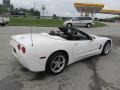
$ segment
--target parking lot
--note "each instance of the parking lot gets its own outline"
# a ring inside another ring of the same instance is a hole
[[[24,68],[11,53],[9,42],[11,34],[12,35],[26,33],[30,33],[30,31],[31,27],[15,26],[0,27],[0,90],[120,90],[120,24],[112,24],[108,23],[106,27],[98,28],[79,28],[82,30],[88,33],[103,36],[107,36],[112,38],[113,40],[113,46],[111,51],[109,55],[107,56],[100,56],[102,55],[91,57],[73,64],[67,67],[64,72],[58,75],[54,76],[46,74],[43,72],[37,73],[31,72]],[[33,33],[45,32],[49,32],[51,30],[57,30],[57,28],[41,27],[33,27]]]

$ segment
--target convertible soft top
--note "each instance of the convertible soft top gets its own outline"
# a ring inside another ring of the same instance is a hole
[[[81,38],[80,34],[79,33],[83,34],[84,35],[88,37],[86,38],[91,38],[89,35],[78,29],[70,27],[59,27],[59,31],[55,32],[56,31],[51,31],[49,34],[53,36],[59,36],[65,39],[70,40],[77,40]]]

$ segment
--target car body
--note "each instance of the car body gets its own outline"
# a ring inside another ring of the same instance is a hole
[[[12,50],[12,52],[22,65],[31,71],[36,72],[45,71],[47,67],[46,68],[47,64],[49,66],[51,64],[47,63],[51,60],[51,56],[54,57],[56,53],[61,55],[61,58],[63,58],[62,55],[66,57],[65,60],[67,59],[66,64],[67,65],[69,65],[79,60],[81,60],[88,57],[100,54],[103,52],[103,49],[107,41],[108,42],[109,40],[110,44],[111,47],[112,43],[112,40],[109,38],[105,37],[101,37],[94,35],[89,35],[77,29],[73,28],[71,28],[61,27],[59,32],[55,33],[56,32],[52,31],[49,33],[30,34],[24,34],[11,36],[10,42]],[[60,72],[52,73],[55,74],[62,72],[61,70]],[[69,37],[69,33],[70,35],[74,35]],[[110,52],[108,52],[104,54],[108,54]],[[58,66],[58,61],[57,64]]]
[[[4,26],[9,23],[10,19],[9,16],[5,15],[7,16],[3,15],[0,15],[0,25],[3,26]]]
[[[94,19],[91,17],[77,17],[73,18],[69,20],[64,22],[64,26],[71,27],[79,27],[79,26],[91,28],[94,24]]]

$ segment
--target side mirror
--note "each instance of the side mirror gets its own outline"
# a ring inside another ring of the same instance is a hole
[[[94,40],[96,38],[91,36],[90,35],[90,40]]]
[[[88,39],[92,41],[94,39],[91,37]]]

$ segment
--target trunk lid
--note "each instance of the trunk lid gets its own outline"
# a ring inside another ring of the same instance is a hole
[[[38,34],[27,34],[15,35],[11,37],[11,39],[24,45],[28,45],[32,44],[32,41],[35,45],[37,43],[48,42],[58,40],[64,40],[60,37],[56,36],[52,36],[47,33],[42,33]]]

